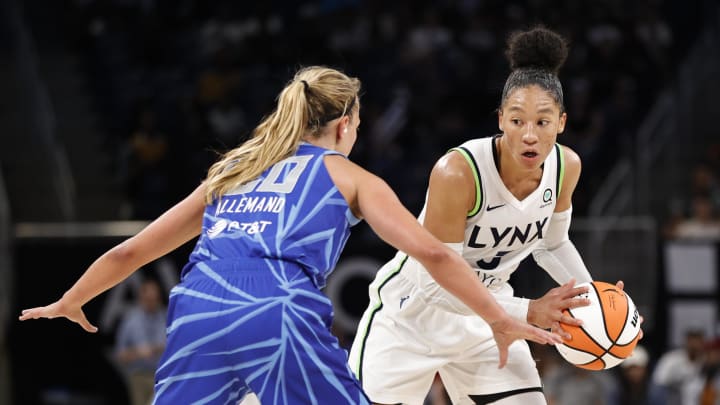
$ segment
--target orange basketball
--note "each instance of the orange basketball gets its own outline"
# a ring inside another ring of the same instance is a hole
[[[631,354],[637,343],[639,337],[640,323],[638,310],[629,295],[612,284],[598,281],[590,283],[581,283],[576,286],[589,285],[589,292],[584,296],[590,300],[590,305],[571,309],[563,310],[564,313],[583,321],[583,325],[579,327],[562,324],[563,329],[572,335],[572,339],[556,346],[557,350],[565,360],[578,367],[590,370],[601,370],[611,368],[621,363]]]

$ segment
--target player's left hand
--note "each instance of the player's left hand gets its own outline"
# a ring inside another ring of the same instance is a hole
[[[93,333],[97,332],[98,328],[90,323],[86,317],[80,306],[66,305],[62,299],[49,305],[41,307],[37,307],[23,310],[18,320],[23,321],[30,319],[35,319],[44,318],[51,319],[59,317],[64,317],[74,322],[79,324],[82,328],[88,332]]]
[[[571,279],[566,283],[550,290],[543,296],[537,299],[531,300],[528,307],[527,322],[544,329],[553,328],[560,323],[576,326],[581,326],[580,320],[564,314],[563,310],[569,308],[574,308],[589,305],[590,301],[580,295],[588,292],[588,286],[575,287],[575,280]],[[566,338],[570,335],[560,328],[556,328],[552,331],[558,333],[561,337]]]
[[[622,280],[618,280],[616,283],[616,287],[621,290],[624,290],[624,283]],[[640,328],[639,333],[639,339],[637,340],[641,340],[644,336],[644,332],[643,332],[642,328]],[[639,320],[641,326],[644,320],[644,319],[642,315],[640,315]]]

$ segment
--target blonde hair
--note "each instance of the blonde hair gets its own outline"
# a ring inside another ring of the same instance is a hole
[[[346,115],[351,115],[358,103],[357,99],[361,84],[357,78],[352,78],[337,70],[320,66],[313,66],[300,69],[282,91],[278,97],[276,110],[264,119],[253,131],[251,139],[227,152],[215,163],[210,167],[206,180],[206,203],[211,203],[233,189],[258,177],[269,167],[293,154],[297,149],[304,135],[319,137],[322,129],[328,122]]]

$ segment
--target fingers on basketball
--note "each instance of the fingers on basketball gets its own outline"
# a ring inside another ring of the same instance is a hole
[[[590,305],[567,309],[563,311],[564,315],[583,321],[583,326],[563,325],[563,327],[573,338],[556,347],[565,360],[578,367],[590,370],[601,370],[613,367],[619,364],[631,354],[641,336],[640,331],[640,318],[637,309],[629,295],[615,285],[603,282],[595,281],[591,285],[586,297],[590,300]]]

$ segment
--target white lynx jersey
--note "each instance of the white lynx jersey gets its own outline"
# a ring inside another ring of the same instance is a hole
[[[505,186],[497,170],[494,138],[490,137],[468,141],[459,147],[454,149],[463,155],[475,174],[476,188],[476,206],[469,214],[466,222],[463,252],[463,257],[478,271],[486,286],[491,287],[495,284],[506,282],[521,261],[537,249],[548,226],[556,204],[558,192],[562,184],[563,170],[562,154],[559,145],[555,145],[543,164],[543,173],[539,184],[535,190],[522,200],[518,200]]]
[[[556,144],[544,162],[542,178],[536,189],[522,200],[518,200],[506,187],[500,177],[496,163],[498,157],[494,140],[496,136],[469,140],[453,150],[463,155],[474,174],[475,181],[476,203],[467,216],[462,255],[477,272],[481,280],[493,293],[507,296],[512,294],[512,289],[507,282],[521,261],[531,254],[533,250],[538,249],[542,239],[549,226],[550,219],[554,211],[564,172],[563,156],[560,146]],[[403,273],[413,279],[431,295],[445,295],[419,263],[409,258],[403,267]],[[423,222],[426,206],[420,214],[419,221]]]

